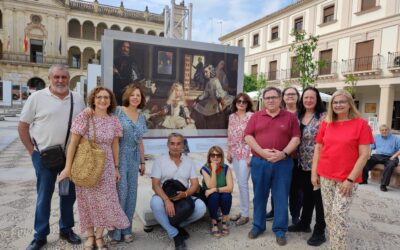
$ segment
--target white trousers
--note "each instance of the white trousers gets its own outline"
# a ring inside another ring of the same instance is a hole
[[[233,158],[233,168],[236,178],[237,183],[239,188],[240,198],[240,212],[241,216],[245,217],[249,217],[249,186],[248,182],[250,174],[250,169],[247,165],[246,159],[238,160],[235,158]]]

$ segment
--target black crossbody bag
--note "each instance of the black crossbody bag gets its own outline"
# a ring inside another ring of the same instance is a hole
[[[62,170],[65,166],[66,159],[65,154],[65,152],[60,144],[56,145],[47,147],[41,151],[40,151],[36,142],[34,138],[33,137],[33,142],[38,152],[40,153],[41,161],[44,167],[48,168],[50,170],[58,170],[56,171]],[[70,112],[68,126],[66,138],[64,148],[65,149],[67,144],[70,132],[69,131],[71,126],[73,110],[73,97],[72,93],[70,93],[71,103],[70,108]]]

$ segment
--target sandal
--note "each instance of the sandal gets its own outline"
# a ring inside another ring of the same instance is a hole
[[[245,224],[249,222],[249,217],[242,217],[238,220],[237,220],[235,224],[237,225],[235,226],[240,226]]]
[[[115,246],[116,245],[120,242],[119,241],[114,239],[109,235],[108,236],[108,241],[109,241],[111,246]]]
[[[99,250],[108,250],[108,248],[104,241],[103,237],[98,237],[100,238],[96,238],[96,242],[97,248]],[[97,244],[98,239],[100,242],[100,239],[102,244],[101,245]]]
[[[222,227],[221,231],[222,235],[226,236],[229,235],[230,231],[229,233],[229,228],[227,222],[228,221],[222,221]]]
[[[240,213],[236,215],[235,215],[229,219],[232,221],[237,221],[241,218],[241,214]]]
[[[84,250],[90,250],[95,249],[95,243],[93,240],[92,244],[89,244],[87,243],[89,238],[91,238],[95,239],[95,236],[93,235],[89,235],[91,236],[87,236],[87,239],[84,245]]]
[[[221,237],[221,233],[219,229],[218,229],[218,224],[212,224],[211,231],[211,235],[216,238],[220,238]],[[215,228],[216,226],[217,230],[213,230],[214,226]]]
[[[128,235],[124,235],[123,239],[125,243],[129,243],[133,241],[134,240],[134,236],[131,234],[126,234]]]

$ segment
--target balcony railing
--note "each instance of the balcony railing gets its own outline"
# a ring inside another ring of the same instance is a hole
[[[395,53],[388,52],[388,61],[387,66],[389,69],[394,68],[400,68],[400,52],[393,52]]]
[[[55,64],[66,64],[67,62],[67,58],[63,57],[55,57],[49,56],[37,57],[35,62],[32,60],[31,55],[25,54],[26,53],[10,52],[3,52],[2,59],[0,59],[0,61],[6,61],[12,63],[20,63],[37,64],[41,65],[44,64],[48,65]]]
[[[343,74],[347,74],[356,72],[369,71],[379,71],[381,68],[381,55],[378,54],[373,56],[363,57],[352,59],[346,60],[342,60],[342,72]]]
[[[319,67],[318,71],[318,75],[321,76],[335,74],[337,71],[337,63],[338,62],[334,61],[332,62],[324,63],[326,64],[322,66],[324,67]]]

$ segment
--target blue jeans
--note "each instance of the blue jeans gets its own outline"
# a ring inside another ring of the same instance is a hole
[[[43,166],[40,155],[37,151],[33,151],[32,158],[33,165],[35,169],[35,173],[37,178],[36,189],[37,187],[37,196],[35,216],[34,226],[35,232],[34,238],[38,240],[45,239],[50,232],[49,220],[51,209],[51,201],[55,186],[57,176],[60,171],[56,171],[50,170]],[[61,233],[69,233],[74,225],[73,206],[76,198],[75,193],[75,185],[71,182],[68,196],[60,196],[60,214],[59,227]]]
[[[276,236],[283,237],[287,231],[288,225],[288,197],[291,183],[293,163],[291,158],[272,163],[264,159],[253,156],[251,162],[251,175],[253,183],[253,190],[254,194],[253,205],[254,209],[253,216],[253,232],[260,233],[266,230],[266,204],[268,199],[270,188],[273,198],[274,196],[274,217],[272,229]]]
[[[167,232],[169,238],[171,239],[178,235],[178,229],[170,224],[163,200],[157,195],[153,195],[151,199],[150,204],[153,214],[155,218],[158,222]],[[195,208],[191,216],[179,225],[180,227],[184,227],[202,218],[206,212],[206,207],[204,203],[200,198],[195,201]],[[192,199],[196,199],[193,196]]]
[[[221,208],[221,211],[223,215],[229,215],[232,203],[232,194],[230,193],[219,193],[215,192],[213,193],[207,197],[207,207],[208,207],[211,219],[215,219],[216,221],[218,218],[218,208]]]

